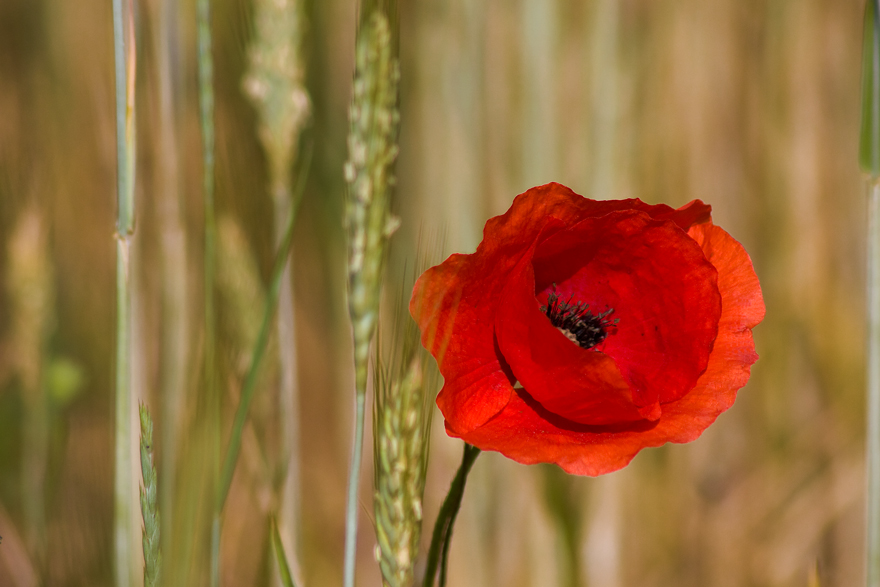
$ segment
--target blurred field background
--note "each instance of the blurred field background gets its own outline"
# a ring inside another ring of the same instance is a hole
[[[490,452],[479,458],[470,478],[450,557],[450,586],[804,586],[817,563],[823,587],[850,587],[863,582],[864,504],[864,189],[857,162],[863,2],[850,0],[427,0],[401,3],[401,133],[395,206],[403,222],[393,241],[385,293],[405,296],[402,266],[412,267],[420,235],[446,232],[445,251],[430,251],[437,263],[449,252],[474,250],[486,219],[507,209],[514,196],[533,186],[556,180],[591,198],[641,198],[678,206],[698,197],[713,205],[715,221],[745,245],[762,280],[768,316],[755,332],[760,360],[735,406],[693,444],[645,450],[625,470],[598,479],[569,477],[554,467],[524,467]],[[116,167],[111,6],[95,0],[1,0],[0,10],[0,407],[0,586],[112,585],[113,415]],[[350,449],[353,397],[350,332],[345,302],[344,163],[354,48],[355,4],[349,0],[307,0],[303,70],[312,113],[300,141],[314,153],[295,233],[292,286],[297,348],[289,357],[273,341],[224,517],[222,585],[272,585],[267,516],[279,506],[279,440],[286,428],[277,411],[281,365],[296,365],[300,446],[298,559],[304,586],[340,585],[346,474]],[[135,387],[155,416],[168,585],[207,585],[208,497],[199,480],[207,456],[201,395],[203,218],[196,82],[194,1],[142,0],[137,3],[137,223],[134,248]],[[213,1],[217,114],[218,321],[224,439],[256,332],[273,255],[275,217],[267,161],[259,140],[257,116],[242,87],[255,28],[252,0]],[[460,458],[461,442],[447,438],[436,413],[425,501],[426,536]],[[358,584],[381,584],[373,556],[370,448],[362,480]],[[172,442],[180,460],[176,469],[166,462]],[[165,418],[172,400],[180,403],[176,421]]]

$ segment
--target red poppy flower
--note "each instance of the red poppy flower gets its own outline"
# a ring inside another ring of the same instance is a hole
[[[623,468],[641,448],[693,441],[734,401],[737,390],[745,385],[756,357],[751,331],[763,318],[765,310],[761,290],[750,259],[741,245],[711,221],[711,208],[697,199],[677,210],[665,205],[649,205],[637,200],[595,201],[583,198],[560,184],[547,184],[518,196],[506,214],[488,220],[478,251],[469,255],[456,254],[421,275],[409,307],[422,332],[422,343],[435,357],[446,382],[437,399],[449,434],[485,450],[495,450],[521,463],[554,462],[571,474],[599,475]]]

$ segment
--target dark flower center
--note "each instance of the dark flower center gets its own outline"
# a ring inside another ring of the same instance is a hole
[[[617,324],[619,319],[610,320],[608,316],[614,312],[613,308],[595,315],[589,311],[589,305],[582,302],[573,302],[573,296],[566,301],[562,301],[558,296],[554,284],[553,291],[548,295],[547,306],[541,306],[541,310],[548,318],[554,326],[570,340],[582,348],[589,349],[602,342]]]

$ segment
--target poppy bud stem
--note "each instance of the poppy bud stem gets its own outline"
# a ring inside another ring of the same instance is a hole
[[[424,587],[433,587],[438,565],[440,566],[440,573],[439,586],[444,587],[446,583],[448,555],[454,523],[461,505],[467,476],[481,450],[474,446],[465,443],[464,448],[462,462],[452,482],[449,492],[440,509],[433,531],[424,580]]]

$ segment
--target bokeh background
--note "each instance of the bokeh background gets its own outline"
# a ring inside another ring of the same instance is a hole
[[[405,293],[404,263],[412,267],[421,234],[446,234],[444,248],[427,251],[435,259],[476,248],[486,218],[504,212],[517,193],[555,180],[590,198],[641,198],[678,206],[698,197],[713,205],[715,221],[743,243],[753,259],[767,301],[767,318],[755,331],[760,359],[737,401],[696,443],[644,450],[627,469],[599,478],[574,478],[551,466],[524,467],[490,452],[480,457],[470,478],[450,557],[450,585],[639,587],[694,586],[802,586],[816,565],[824,587],[850,587],[863,581],[864,264],[865,196],[857,161],[863,1],[849,0],[427,0],[401,3],[401,143],[395,206],[404,221],[394,238],[386,292]],[[111,3],[97,0],[1,0],[0,5],[0,522],[0,585],[111,585],[116,168]],[[198,481],[204,464],[201,387],[203,225],[193,0],[137,1],[137,217],[134,284],[136,389],[155,413],[160,486],[172,470],[174,499],[169,584],[206,585],[205,489]],[[293,245],[293,305],[295,309],[301,446],[299,564],[306,585],[340,585],[345,487],[353,415],[353,378],[345,296],[344,179],[356,8],[352,0],[308,0],[303,62],[312,115],[300,141],[314,153]],[[241,89],[254,30],[251,0],[213,1],[217,108],[217,203],[221,234],[218,294],[224,428],[227,435],[273,258],[273,211],[255,111]],[[271,584],[266,519],[273,507],[278,365],[291,360],[274,345],[225,515],[223,585]],[[424,510],[429,529],[460,458],[461,442],[445,437],[439,415],[434,422]],[[362,486],[359,585],[380,585],[370,519],[371,467],[367,461]],[[177,428],[178,467],[167,467],[168,429],[161,392],[176,379],[182,413]],[[170,88],[171,138],[163,129],[161,86]],[[163,49],[174,66],[160,72]]]

